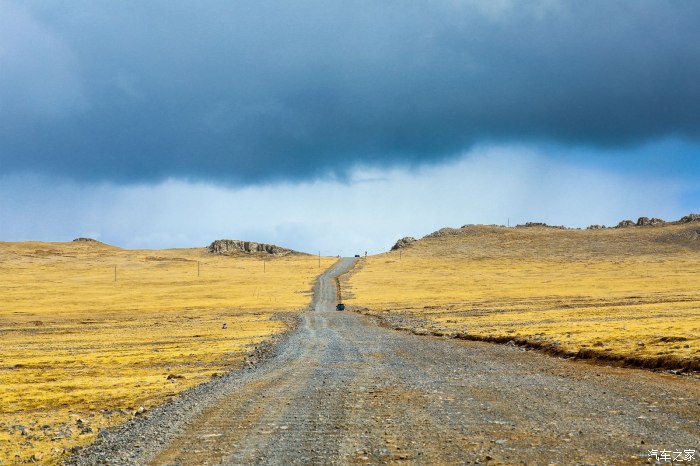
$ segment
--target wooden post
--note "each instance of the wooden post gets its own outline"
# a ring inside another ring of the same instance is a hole
[[[197,275],[199,278],[200,274],[200,261],[197,261]]]

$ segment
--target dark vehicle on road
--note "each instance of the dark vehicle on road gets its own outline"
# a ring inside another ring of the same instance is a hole
[[[355,257],[358,258],[361,256],[359,254],[355,254],[354,258]]]
[[[339,311],[344,311],[345,309],[345,304],[341,303],[338,303],[336,307],[336,310]]]

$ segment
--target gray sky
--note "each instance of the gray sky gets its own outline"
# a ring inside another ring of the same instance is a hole
[[[687,187],[678,180],[654,177],[630,178],[597,169],[571,165],[531,149],[503,147],[477,150],[453,163],[415,169],[356,168],[345,181],[321,180],[298,183],[281,183],[236,188],[175,180],[155,184],[125,185],[111,184],[83,187],[67,182],[51,186],[51,179],[22,176],[10,178],[0,185],[0,213],[4,204],[24,206],[20,211],[12,212],[13,221],[3,229],[9,239],[43,238],[57,240],[70,240],[76,236],[90,236],[111,243],[129,247],[204,245],[219,237],[238,238],[281,244],[308,252],[320,251],[326,255],[382,252],[388,249],[397,238],[408,235],[419,237],[444,226],[460,226],[466,223],[515,224],[533,220],[573,226],[586,226],[593,223],[616,224],[620,219],[644,215],[680,217],[687,212],[679,196]]]
[[[334,1],[271,2],[203,1],[79,1],[53,2],[0,0],[0,240],[65,239],[89,234],[119,245],[157,247],[199,245],[223,236],[273,242],[306,250],[351,253],[356,249],[381,250],[399,236],[424,234],[446,225],[536,220],[577,225],[612,222],[640,214],[672,218],[700,208],[700,84],[700,3],[685,1],[535,1],[483,0],[414,2]]]

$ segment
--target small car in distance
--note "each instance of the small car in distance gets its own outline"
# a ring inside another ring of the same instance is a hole
[[[336,310],[339,311],[344,311],[345,309],[345,304],[341,303],[338,303],[336,307]]]

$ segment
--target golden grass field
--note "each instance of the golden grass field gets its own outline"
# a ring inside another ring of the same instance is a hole
[[[471,226],[456,230],[446,236],[422,239],[404,249],[374,256],[362,261],[354,272],[342,277],[342,284],[353,308],[382,318],[387,325],[416,332],[504,342],[510,340],[562,354],[624,361],[641,366],[700,370],[700,225],[696,224],[597,230]]]
[[[205,249],[151,250],[126,250],[94,242],[50,243],[27,242],[0,244],[0,465],[34,460],[47,464],[57,463],[66,448],[90,443],[100,428],[123,422],[134,415],[220,373],[243,365],[245,355],[253,346],[288,327],[274,315],[303,310],[311,301],[313,283],[318,275],[337,259],[322,257],[320,269],[317,256],[296,255],[277,257],[256,255],[214,256]],[[114,282],[114,265],[118,276]]]

